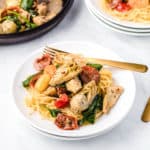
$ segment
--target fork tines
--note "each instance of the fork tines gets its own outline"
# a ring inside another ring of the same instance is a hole
[[[67,52],[54,48],[46,46],[43,51],[44,54],[49,54],[53,57],[57,56],[56,55],[56,54],[61,53],[62,53],[66,54]]]

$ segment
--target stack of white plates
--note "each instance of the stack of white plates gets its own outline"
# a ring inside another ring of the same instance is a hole
[[[113,76],[117,83],[123,87],[124,91],[122,95],[117,103],[108,115],[104,115],[95,122],[95,124],[82,127],[76,130],[70,131],[62,130],[57,127],[53,122],[45,119],[42,119],[40,115],[39,114],[35,112],[31,114],[30,115],[31,110],[27,108],[24,102],[24,99],[26,95],[26,91],[25,90],[22,86],[22,82],[26,77],[34,72],[33,63],[35,59],[36,58],[42,55],[42,51],[44,47],[39,49],[29,56],[19,68],[15,75],[12,88],[13,95],[16,106],[20,113],[25,119],[28,124],[36,131],[41,134],[51,137],[59,139],[72,140],[78,140],[85,139],[97,136],[103,134],[107,132],[116,126],[127,114],[131,108],[132,105],[134,101],[135,91],[135,83],[133,75],[130,71],[113,68],[108,68],[111,69]],[[91,57],[103,58],[107,59],[122,60],[118,55],[112,52],[112,51],[100,46],[100,45],[84,42],[63,42],[59,43],[54,43],[49,46],[53,47],[67,51],[73,53],[83,54],[84,56]],[[131,84],[128,86],[127,82]]]
[[[150,25],[140,23],[136,23],[124,21],[120,21],[109,15],[105,12],[104,11],[100,5],[100,0],[85,0],[85,2],[90,13],[94,16],[97,21],[104,25],[112,30],[122,33],[130,35],[139,36],[149,36],[150,34]]]

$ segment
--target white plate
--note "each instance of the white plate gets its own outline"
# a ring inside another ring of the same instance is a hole
[[[126,21],[121,21],[110,15],[105,12],[104,11],[100,6],[100,0],[85,0],[86,4],[90,6],[99,16],[101,16],[107,20],[116,24],[126,27],[130,28],[145,29],[150,29],[150,25],[141,23],[137,23]]]
[[[95,16],[101,20],[102,20],[108,24],[114,27],[119,29],[120,30],[124,30],[128,32],[129,30],[129,32],[142,33],[150,33],[150,29],[144,29],[130,28],[123,26],[121,26],[112,22],[97,14],[92,8],[93,7],[89,7],[91,6],[87,4],[87,6],[88,10],[92,12]]]
[[[95,134],[91,136],[76,137],[72,137],[68,136],[70,137],[64,136],[59,136],[55,135],[45,132],[42,131],[37,128],[33,127],[34,126],[29,126],[29,127],[38,133],[40,133],[42,135],[46,136],[50,138],[58,139],[70,141],[81,140],[92,138],[97,136],[100,134]]]
[[[126,30],[122,28],[117,28],[119,27],[114,24],[106,20],[101,17],[96,15],[95,12],[94,12],[88,7],[87,7],[89,11],[94,17],[97,21],[106,27],[116,32],[122,33],[127,35],[138,36],[150,36],[150,32],[135,32]]]
[[[130,71],[127,71],[114,68],[109,68],[112,70],[114,78],[119,85],[123,86],[125,91],[124,92],[120,98],[118,102],[108,115],[103,116],[93,125],[82,127],[80,129],[72,131],[65,131],[60,129],[55,126],[53,122],[47,120],[41,119],[40,115],[36,113],[32,114],[34,115],[29,115],[29,109],[25,106],[24,102],[24,98],[26,94],[25,90],[22,86],[22,81],[29,75],[35,72],[32,64],[35,59],[36,58],[42,54],[43,47],[37,51],[35,51],[32,55],[27,58],[25,62],[21,65],[16,74],[14,78],[12,90],[14,98],[14,101],[18,109],[21,113],[31,125],[37,129],[38,129],[43,132],[46,133],[56,136],[61,139],[64,138],[86,138],[91,137],[102,134],[116,126],[127,114],[131,108],[132,105],[134,100],[135,92],[135,83],[133,75]],[[62,43],[58,43],[50,44],[51,46],[71,52],[76,53],[82,54],[86,56],[93,57],[97,57],[110,59],[121,60],[121,59],[118,55],[107,49],[95,44],[91,44],[88,42],[60,42]],[[131,83],[129,84],[126,83]]]

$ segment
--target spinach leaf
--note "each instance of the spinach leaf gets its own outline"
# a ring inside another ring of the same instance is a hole
[[[80,126],[84,124],[84,122],[87,122],[93,124],[95,121],[95,117],[97,109],[98,110],[102,110],[103,104],[103,100],[102,96],[98,95],[96,95],[92,103],[89,107],[89,108],[82,112],[83,118],[82,119],[78,121],[78,123]]]
[[[94,124],[95,120],[95,113],[92,113],[86,118],[86,122],[87,121],[92,124]]]
[[[25,80],[22,82],[23,86],[24,87],[28,87],[30,82],[34,76],[35,75],[32,75],[30,76]]]
[[[87,65],[92,67],[98,70],[98,71],[102,69],[100,68],[104,67],[100,64],[97,64],[87,63]]]
[[[32,29],[37,27],[37,25],[33,23],[29,22],[26,22],[26,25],[28,29]]]
[[[25,23],[26,28],[28,29],[32,29],[37,27],[37,25],[36,24],[31,22],[27,19],[21,16],[20,15],[20,14],[14,11],[9,11],[9,16],[3,17],[3,21],[4,20],[8,19],[13,21],[17,24],[18,28],[18,32],[21,28],[21,24],[22,25],[20,20],[18,19],[23,19]]]
[[[38,14],[36,10],[30,9],[27,11],[31,14],[32,18],[33,16],[37,16]]]
[[[33,4],[34,0],[21,0],[21,5],[20,3],[21,8],[26,9],[24,10],[28,10],[31,9]]]
[[[28,29],[32,29],[38,26],[36,24],[29,21],[29,20],[22,16],[20,16],[20,14],[16,12],[11,11],[9,12],[17,17],[17,18],[20,18],[24,20],[25,24]],[[18,20],[19,20],[20,19],[18,19]],[[20,24],[21,26],[21,23]]]
[[[29,86],[30,82],[33,78],[34,77],[37,75],[42,73],[43,72],[38,72],[38,73],[31,75],[25,79],[22,83],[23,87],[25,87],[25,88]]]
[[[62,112],[58,109],[50,109],[48,108],[49,111],[52,117],[57,117],[58,114]]]

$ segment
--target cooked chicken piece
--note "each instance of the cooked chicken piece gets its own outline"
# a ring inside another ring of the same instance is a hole
[[[19,18],[23,24],[25,22],[24,19],[21,18],[24,18],[28,20],[30,20],[30,15],[31,17],[30,13],[22,9],[20,9],[20,16],[22,17]]]
[[[72,98],[70,103],[71,107],[71,110],[75,113],[79,113],[88,108],[89,104],[88,103],[87,97],[82,93],[80,93],[78,94],[73,97]]]
[[[50,12],[54,12],[52,13],[58,14],[62,9],[63,5],[63,1],[61,0],[50,0],[50,2],[48,4],[48,11]]]
[[[76,76],[82,71],[80,66],[76,65],[78,64],[71,63],[69,64],[65,64],[59,67],[56,71],[54,75],[51,79],[49,84],[52,86],[55,86],[63,83],[72,79]]]
[[[114,86],[110,86],[107,90],[107,92],[104,98],[103,105],[103,113],[108,113],[110,110],[116,103],[123,91],[123,88],[120,86],[115,86],[117,85]]]
[[[48,12],[46,16],[46,19],[49,20],[53,19],[56,15],[56,14],[52,12]]]
[[[44,2],[43,2],[37,5],[37,11],[40,16],[46,16],[48,9],[48,7],[46,3]]]
[[[48,21],[45,16],[37,16],[33,17],[33,22],[37,25],[39,26],[47,22]]]
[[[87,83],[79,93],[72,97],[71,101],[70,102],[71,110],[75,113],[80,113],[88,108],[89,106],[93,101],[98,92],[98,89],[96,85],[95,81],[90,81],[92,82]]]
[[[77,93],[82,87],[81,82],[78,77],[76,77],[65,84],[67,85],[66,86],[67,90],[73,93]]]
[[[66,64],[72,62],[73,62],[82,67],[86,65],[87,62],[85,58],[80,55],[74,54],[56,54],[56,55],[53,60],[53,63],[56,64],[62,65],[66,63]]]
[[[2,27],[3,33],[7,34],[10,33],[15,33],[17,30],[17,26],[14,22],[9,20],[5,20],[1,25]]]
[[[145,7],[149,5],[149,0],[128,0],[128,3],[134,8],[141,8]]]

